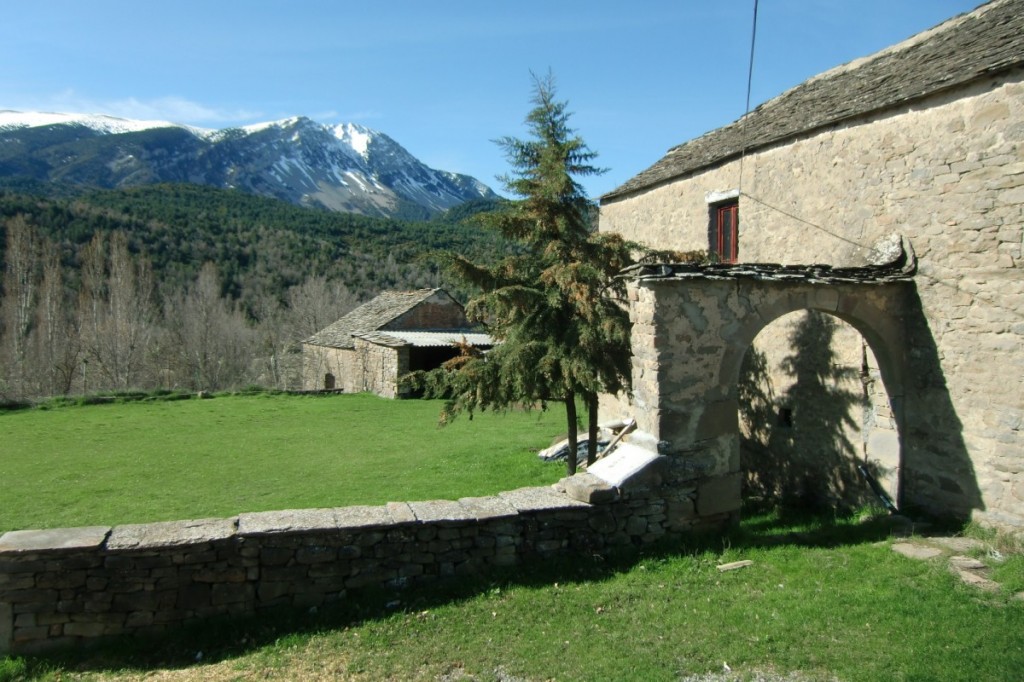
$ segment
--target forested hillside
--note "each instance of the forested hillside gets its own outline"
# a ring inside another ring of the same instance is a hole
[[[496,237],[459,220],[490,204],[460,207],[449,216],[430,222],[404,222],[302,208],[276,200],[193,185],[158,185],[125,190],[91,191],[28,185],[16,189],[0,189],[0,256],[4,265],[0,320],[0,399],[12,400],[72,392],[153,387],[217,389],[251,383],[285,387],[291,382],[287,348],[382,290],[446,285],[429,254],[439,250],[453,250],[485,261],[508,247]]]

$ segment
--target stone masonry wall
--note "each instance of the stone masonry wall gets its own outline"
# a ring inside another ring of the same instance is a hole
[[[8,532],[0,537],[0,655],[37,652],[106,637],[158,633],[184,623],[217,616],[257,614],[268,607],[307,607],[340,601],[359,589],[373,587],[404,587],[440,579],[483,573],[496,567],[527,565],[532,561],[573,553],[598,554],[619,548],[639,546],[702,528],[716,528],[735,520],[739,495],[726,493],[715,479],[696,480],[669,458],[655,457],[650,466],[617,487],[588,474],[575,476],[554,487],[520,489],[489,497],[340,508],[251,513],[232,518],[119,526]]]
[[[655,247],[685,250],[707,248],[708,193],[742,189],[739,205],[739,261],[862,265],[872,245],[894,232],[907,237],[920,263],[905,321],[909,356],[901,477],[931,511],[967,511],[984,524],[1024,528],[1024,196],[1024,84],[1021,71],[932,97],[906,108],[814,132],[772,147],[602,205],[600,228]],[[892,431],[873,442],[893,440]]]

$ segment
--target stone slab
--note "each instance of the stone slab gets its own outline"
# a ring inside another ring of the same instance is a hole
[[[590,505],[571,498],[548,487],[530,487],[499,493],[499,497],[510,505],[520,513],[579,508],[588,508]]]
[[[666,461],[664,457],[633,443],[621,443],[612,454],[598,461],[588,468],[587,473],[604,481],[611,486],[622,488],[655,478],[660,481],[662,462]]]
[[[333,509],[337,528],[343,530],[353,530],[383,527],[393,523],[393,519],[386,506],[371,506],[360,505]]]
[[[983,541],[972,538],[962,537],[929,537],[928,542],[939,545],[949,550],[962,553],[974,550],[983,550],[988,548],[987,544]]]
[[[107,526],[93,526],[91,527],[61,528],[55,529],[10,531],[0,536],[0,553],[26,553],[52,551],[90,549],[100,547],[111,532],[111,528]]]
[[[983,570],[988,568],[985,563],[975,558],[963,556],[954,556],[949,559],[951,566],[957,569],[968,570]]]
[[[109,550],[140,549],[152,549],[200,544],[227,539],[236,533],[237,518],[229,519],[205,519],[116,526],[111,532],[107,545]]]
[[[471,515],[480,520],[490,520],[515,517],[519,514],[514,507],[504,500],[498,497],[491,496],[487,497],[473,497],[461,498],[459,502]]]
[[[418,521],[424,523],[455,522],[473,520],[473,516],[467,509],[457,502],[445,500],[410,502],[409,506]]]
[[[943,550],[934,547],[911,543],[896,543],[892,545],[892,550],[906,557],[919,560],[928,560],[943,555]]]
[[[394,523],[414,523],[417,521],[415,513],[414,513],[407,502],[390,502],[386,504],[386,509]]]
[[[952,569],[958,576],[963,583],[982,590],[994,592],[1001,588],[998,583],[968,570],[962,570],[952,567]]]
[[[562,479],[559,484],[571,498],[591,504],[603,504],[612,502],[618,499],[619,495],[618,489],[601,478],[591,473],[587,472]]]
[[[317,509],[286,510],[246,513],[239,515],[238,520],[238,535],[243,536],[252,536],[294,532],[335,530],[337,524],[334,510],[321,508]]]
[[[696,509],[699,516],[707,516],[738,511],[742,503],[741,495],[742,476],[739,472],[707,479],[697,486]]]

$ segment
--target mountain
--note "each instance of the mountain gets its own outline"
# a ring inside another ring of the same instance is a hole
[[[387,135],[355,124],[323,125],[302,116],[244,127],[213,130],[190,127],[163,121],[137,121],[107,116],[11,111],[0,111],[0,178],[22,178],[102,188],[125,188],[160,183],[186,183],[236,189],[305,206],[374,216],[424,218],[471,200],[496,198],[494,191],[473,177],[429,168]]]

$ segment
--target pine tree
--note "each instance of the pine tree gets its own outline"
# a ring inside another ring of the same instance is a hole
[[[569,125],[568,103],[557,100],[552,76],[534,79],[534,108],[525,119],[532,138],[525,140],[509,137],[498,139],[513,170],[501,179],[508,191],[521,199],[504,203],[500,211],[480,215],[480,220],[520,246],[518,252],[489,267],[452,254],[445,259],[453,274],[481,292],[466,305],[467,316],[482,323],[498,344],[485,355],[467,350],[439,370],[413,379],[428,395],[448,398],[442,422],[461,412],[563,402],[566,409],[569,444],[568,474],[576,473],[577,400],[583,401],[589,413],[589,462],[596,455],[597,395],[603,391],[614,393],[629,388],[629,320],[625,309],[612,298],[624,295],[624,284],[614,276],[630,263],[632,246],[617,235],[594,233],[589,224],[593,206],[576,178],[605,172],[592,164],[596,156]]]

